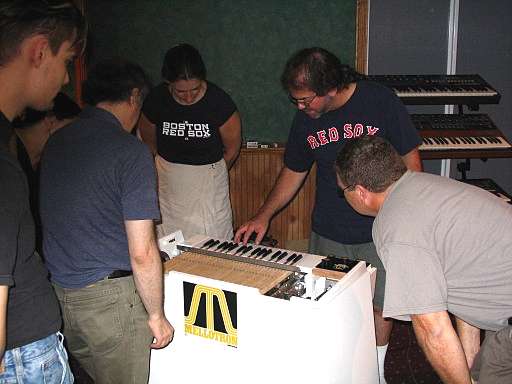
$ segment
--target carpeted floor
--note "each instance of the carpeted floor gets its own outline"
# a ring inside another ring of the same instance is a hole
[[[440,384],[442,383],[431,367],[418,345],[410,323],[396,321],[393,331],[386,358],[385,367],[385,371],[386,379],[388,384]],[[75,384],[94,384],[87,374],[80,368],[77,362],[71,359],[71,364],[75,377]]]
[[[390,343],[386,357],[385,366],[385,373],[387,384],[437,384],[442,382],[433,370],[417,343],[411,323],[407,322],[395,321],[395,323],[391,337]]]

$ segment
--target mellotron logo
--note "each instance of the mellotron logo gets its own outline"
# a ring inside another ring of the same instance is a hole
[[[230,346],[237,347],[237,297],[236,293],[202,285],[195,284],[183,281],[184,303],[185,333],[216,341]]]

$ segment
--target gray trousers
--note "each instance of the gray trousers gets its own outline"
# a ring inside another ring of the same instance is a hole
[[[149,376],[150,345],[153,338],[147,323],[147,313],[135,288],[132,276],[108,280],[102,280],[92,285],[78,289],[66,289],[53,284],[60,304],[64,322],[63,332],[67,341],[68,349],[97,384],[146,384]]]
[[[485,338],[480,350],[475,359],[471,373],[473,378],[480,384],[508,384],[512,383],[512,326],[508,326],[496,332],[486,332]]]
[[[373,303],[376,308],[381,309],[383,308],[385,288],[386,275],[384,267],[378,255],[374,243],[352,244],[342,244],[323,237],[314,232],[311,232],[309,248],[310,253],[326,256],[330,256],[345,257],[358,260],[362,260],[367,262],[377,269],[377,273]]]

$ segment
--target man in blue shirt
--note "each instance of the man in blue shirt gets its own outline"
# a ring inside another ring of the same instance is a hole
[[[143,70],[137,65],[121,60],[114,60],[98,64],[89,74],[83,89],[83,99],[89,105],[74,122],[57,132],[51,137],[43,154],[41,167],[40,208],[43,230],[43,250],[64,318],[64,330],[69,349],[95,381],[101,383],[144,383],[148,381],[150,348],[163,348],[171,341],[174,330],[167,320],[163,310],[163,277],[161,261],[154,234],[154,221],[160,218],[156,189],[156,176],[152,156],[147,146],[130,133],[139,117],[143,100],[149,89],[149,84]]]

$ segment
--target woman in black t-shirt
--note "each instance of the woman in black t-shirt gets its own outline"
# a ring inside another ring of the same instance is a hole
[[[229,188],[228,171],[238,155],[241,143],[241,122],[236,106],[230,96],[216,85],[206,80],[206,70],[199,52],[189,44],[180,44],[170,49],[165,56],[162,71],[164,82],[153,89],[146,99],[143,108],[143,112],[138,126],[141,138],[148,144],[154,153],[159,182],[159,198],[162,222],[157,228],[159,238],[177,230],[182,230],[185,238],[195,234],[203,234],[219,238],[231,238],[233,234],[231,205],[229,199]]]

